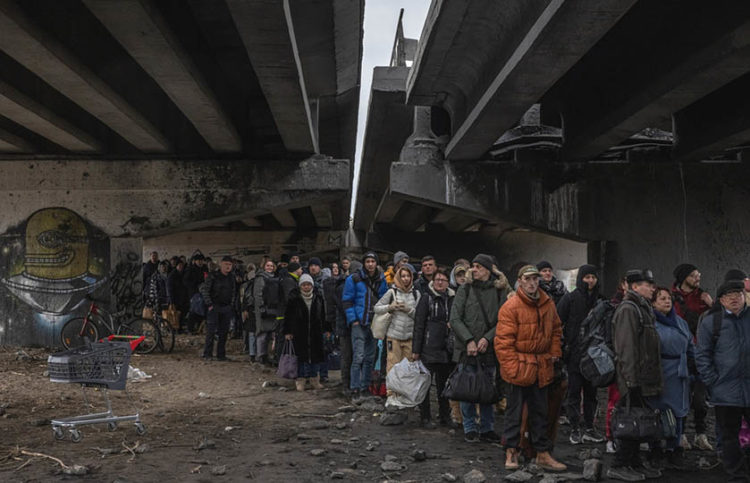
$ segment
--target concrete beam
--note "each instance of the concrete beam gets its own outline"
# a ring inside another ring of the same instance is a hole
[[[316,203],[311,206],[311,208],[317,227],[323,228],[327,228],[333,226],[332,220],[331,207],[327,205],[323,204]]]
[[[672,157],[677,161],[699,161],[713,154],[720,154],[725,149],[739,145],[750,139],[750,102],[747,95],[750,84],[750,74],[747,74],[674,114],[673,121],[675,140]]]
[[[401,231],[412,232],[417,230],[431,220],[434,216],[437,209],[431,206],[423,205],[408,201],[404,201],[396,214],[390,222]]]
[[[405,83],[408,72],[408,67],[376,67],[373,72],[373,79],[364,138],[359,179],[354,181],[359,184],[355,210],[354,222],[355,228],[368,231],[378,215],[378,208],[387,189],[390,163],[397,160],[404,143],[413,130],[413,107],[404,104],[405,94]]]
[[[227,0],[227,5],[244,44],[285,146],[288,151],[310,153],[319,152],[318,142],[305,84],[294,27],[291,16],[289,0],[257,0],[250,2],[243,0]]]
[[[563,117],[565,142],[562,155],[565,160],[590,159],[647,127],[671,129],[671,114],[679,111],[750,70],[750,5],[740,1],[718,10],[703,2],[691,2],[689,7],[678,1],[639,2],[567,77],[546,95],[541,104],[559,109]],[[679,8],[675,21],[665,24],[658,19],[675,15]],[[693,25],[701,25],[700,35],[696,35]]]
[[[297,225],[295,220],[290,211],[285,209],[275,209],[271,211],[271,215],[278,221],[280,226],[286,228],[292,228]]]
[[[134,59],[154,80],[187,118],[215,152],[238,152],[242,150],[242,142],[233,124],[216,99],[206,80],[182,47],[162,16],[150,0],[84,0],[84,3]]]
[[[135,147],[142,151],[159,153],[169,151],[169,145],[164,136],[134,108],[89,69],[79,61],[62,45],[33,24],[11,0],[0,0],[0,49],[44,81],[104,123]]]
[[[550,193],[546,192],[541,182],[530,178],[527,172],[515,170],[500,162],[446,162],[443,166],[428,165],[414,165],[400,162],[391,164],[390,185],[390,198],[406,200],[419,204],[457,212],[466,219],[497,221],[503,223],[510,223],[559,236],[584,239],[590,236],[586,211],[579,208],[585,201],[584,196],[575,184],[567,184]],[[431,183],[424,183],[427,178]]]
[[[0,153],[30,153],[35,151],[35,146],[24,139],[9,132],[1,128],[0,129]]]
[[[99,143],[93,138],[33,99],[23,94],[5,82],[0,81],[0,113],[14,122],[60,146],[72,152],[94,152],[101,149]]]
[[[409,103],[420,103],[417,99],[434,98],[450,112],[454,128],[453,135],[445,150],[446,157],[457,160],[476,159],[485,153],[503,132],[514,126],[530,106],[541,98],[547,90],[575,64],[621,17],[634,4],[636,0],[562,0],[540,1],[518,0],[499,4],[490,0],[469,2],[442,0],[433,3],[418,51],[416,65],[407,87]],[[456,70],[452,76],[458,83],[443,93],[434,76],[443,74],[446,69]],[[488,28],[498,30],[479,42],[469,45],[469,40]],[[488,11],[499,18],[502,28],[487,21]],[[464,10],[459,16],[456,10]]]
[[[343,199],[349,191],[349,161],[316,156],[302,161],[198,160],[99,161],[67,160],[0,161],[0,202],[5,208],[6,215],[0,218],[0,232],[4,231],[38,209],[54,206],[63,206],[75,211],[111,236],[130,235],[150,235],[193,229],[255,217],[276,209],[291,209],[321,203],[329,204]]]

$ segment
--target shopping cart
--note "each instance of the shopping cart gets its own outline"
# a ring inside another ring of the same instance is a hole
[[[53,419],[51,423],[55,438],[61,440],[65,438],[63,428],[69,429],[72,442],[79,442],[83,438],[77,426],[92,424],[106,423],[109,430],[114,432],[118,422],[134,421],[137,434],[142,435],[147,431],[140,419],[140,414],[126,390],[126,384],[131,353],[145,337],[111,335],[105,339],[73,349],[53,354],[48,357],[48,370],[51,383],[81,383],[85,408],[89,406],[86,389],[91,387],[101,389],[108,411],[58,419]],[[117,417],[113,412],[108,390],[123,390],[136,414]]]

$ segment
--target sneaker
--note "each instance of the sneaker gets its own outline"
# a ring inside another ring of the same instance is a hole
[[[600,443],[605,441],[605,437],[594,428],[590,428],[585,430],[581,438],[582,442],[587,443]]]
[[[467,443],[478,443],[480,440],[478,432],[474,431],[469,431],[471,432],[466,433],[464,438]]]
[[[492,443],[498,443],[502,442],[500,437],[497,433],[493,431],[488,431],[490,432],[485,432],[480,434],[479,436],[481,441]]]
[[[571,430],[570,436],[569,439],[570,443],[574,445],[578,445],[582,443],[582,434],[580,429],[574,428],[576,429]]]
[[[647,478],[645,475],[629,467],[609,467],[606,473],[606,478],[630,482],[643,481]]]
[[[706,434],[697,434],[694,440],[693,444],[695,448],[706,451],[713,451],[714,449],[710,443]]]
[[[692,449],[692,447],[689,442],[687,437],[684,433],[681,437],[679,445],[682,448],[687,451]]]
[[[560,416],[558,420],[558,424],[561,425],[570,425],[570,423],[569,419],[565,416]]]
[[[356,405],[360,405],[363,401],[361,393],[359,390],[353,390],[351,393],[351,400],[352,404]]]
[[[616,453],[617,450],[615,441],[609,440],[606,444],[606,453],[608,454],[612,454]]]
[[[644,463],[640,465],[632,468],[633,470],[644,475],[646,479],[654,479],[662,477],[662,472],[657,468],[653,468]]]

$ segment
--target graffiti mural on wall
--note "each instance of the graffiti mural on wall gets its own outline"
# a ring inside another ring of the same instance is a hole
[[[142,287],[143,287],[142,276],[142,264],[138,255],[132,252],[127,252],[124,256],[125,258],[120,261],[112,271],[110,275],[110,289],[115,312],[123,311],[127,314],[132,315],[139,314],[143,306]]]
[[[64,320],[83,305],[86,296],[105,286],[109,262],[109,245],[107,236],[84,220],[80,215],[66,208],[56,207],[43,209],[33,213],[22,223],[9,229],[1,238],[0,253],[2,262],[0,266],[0,281],[11,296],[6,295],[0,308],[5,325],[2,329],[4,342],[47,345],[54,345],[54,334]]]

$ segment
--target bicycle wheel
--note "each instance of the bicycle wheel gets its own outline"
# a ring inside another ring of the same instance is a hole
[[[145,338],[135,349],[135,353],[146,354],[153,352],[160,343],[161,336],[158,328],[152,320],[140,318],[136,318],[123,324],[120,329],[120,334],[127,335],[144,336]]]
[[[162,317],[158,316],[156,317],[157,323],[161,337],[160,346],[160,351],[170,353],[174,350],[176,336],[176,332],[168,321]]]
[[[91,320],[86,321],[84,317],[77,317],[71,319],[64,324],[61,330],[61,341],[63,346],[67,349],[83,346],[86,342],[87,337],[91,343],[99,339],[98,327]]]

